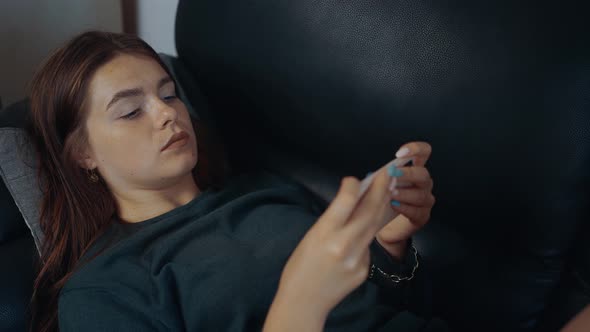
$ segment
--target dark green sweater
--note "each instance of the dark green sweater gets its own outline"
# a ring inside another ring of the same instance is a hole
[[[129,224],[114,223],[85,256],[84,262],[62,289],[59,299],[59,324],[62,331],[260,331],[275,293],[283,267],[300,240],[322,212],[325,207],[301,186],[285,178],[267,173],[234,177],[221,191],[206,190],[190,202],[161,215],[139,223]],[[331,313],[326,324],[326,331],[372,331],[387,325],[387,331],[421,331],[427,324],[407,312],[399,314],[405,304],[412,296],[408,282],[390,287],[368,280],[342,301]],[[394,269],[397,263],[372,246],[372,259],[388,259]],[[104,248],[108,248],[95,258],[88,261],[88,257]]]

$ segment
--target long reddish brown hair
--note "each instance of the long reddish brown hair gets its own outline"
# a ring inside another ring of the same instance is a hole
[[[101,233],[112,223],[117,211],[116,201],[102,179],[97,184],[89,181],[87,173],[76,161],[76,152],[88,142],[84,124],[86,115],[83,105],[86,98],[89,82],[95,71],[119,54],[134,54],[152,57],[172,77],[170,72],[153,49],[138,37],[131,35],[91,31],[76,37],[54,52],[37,73],[31,83],[31,113],[28,131],[36,148],[39,164],[38,174],[43,193],[40,215],[40,225],[45,237],[42,246],[38,269],[30,305],[31,331],[58,331],[57,310],[59,292],[72,274],[82,256]],[[230,172],[226,156],[220,141],[213,132],[194,119],[193,125],[197,139],[199,158],[193,174],[199,189],[204,190],[210,187],[216,190],[222,187]]]

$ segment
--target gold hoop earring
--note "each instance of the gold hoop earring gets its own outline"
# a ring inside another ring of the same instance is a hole
[[[87,169],[87,172],[89,180],[93,183],[95,183],[99,181],[99,178],[97,174],[94,170],[95,169]]]

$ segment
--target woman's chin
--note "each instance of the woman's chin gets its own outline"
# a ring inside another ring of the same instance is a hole
[[[196,155],[187,156],[184,160],[178,160],[178,164],[173,167],[168,174],[170,178],[176,179],[191,176],[193,170],[196,166],[198,161]]]

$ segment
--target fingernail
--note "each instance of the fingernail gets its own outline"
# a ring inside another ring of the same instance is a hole
[[[393,176],[394,175],[396,170],[397,170],[397,168],[394,164],[390,164],[388,168],[388,172],[389,176]]]
[[[399,195],[399,190],[395,189],[392,193],[392,195],[396,196]]]
[[[392,177],[400,177],[403,175],[403,171],[399,169],[393,164],[391,164],[388,168],[388,174]]]
[[[368,172],[366,175],[366,177],[368,177],[372,174],[374,173],[372,172]]]
[[[402,157],[406,156],[409,152],[409,149],[406,147],[404,147],[397,151],[395,155],[399,158]]]
[[[388,172],[389,176],[394,177],[398,177],[402,174],[399,173],[401,172],[394,164],[390,164],[388,168]]]
[[[391,203],[392,206],[394,206],[398,207],[402,204],[400,202],[396,200],[392,200]]]

